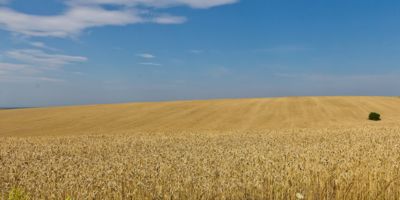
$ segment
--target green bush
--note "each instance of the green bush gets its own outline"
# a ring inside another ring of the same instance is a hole
[[[380,114],[375,112],[371,112],[369,115],[369,120],[376,121],[380,121],[381,119],[381,115]]]

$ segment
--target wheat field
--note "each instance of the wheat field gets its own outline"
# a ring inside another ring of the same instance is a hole
[[[400,199],[400,98],[394,97],[299,97],[289,98],[220,100],[85,106],[12,110],[0,110],[0,199],[8,199],[15,191],[30,199]],[[378,122],[367,121],[368,112],[380,112],[384,120]]]

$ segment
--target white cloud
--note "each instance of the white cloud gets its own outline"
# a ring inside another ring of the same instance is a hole
[[[10,63],[0,62],[0,81],[15,81],[23,79],[25,80],[29,77],[35,77],[40,71],[32,66],[24,64],[20,64]]]
[[[235,3],[239,0],[69,0],[68,3],[72,5],[90,5],[109,4],[129,6],[140,6],[153,7],[158,8],[178,6],[188,6],[194,8],[207,8],[224,5],[229,4]]]
[[[45,48],[46,46],[44,43],[40,42],[30,42],[29,44],[35,47],[41,48]]]
[[[19,50],[15,50],[9,51],[6,54],[7,57],[14,59],[20,62],[28,64],[37,66],[41,68],[56,68],[61,67],[68,64],[75,63],[84,62],[88,60],[86,57],[55,54],[49,54],[37,49],[23,49]]]
[[[26,69],[32,68],[28,65],[20,64],[8,63],[0,62],[0,71],[2,71],[4,75],[5,74],[10,72],[21,71],[26,71]]]
[[[155,58],[155,56],[151,54],[147,53],[143,53],[141,54],[137,54],[137,56],[143,58],[147,59],[151,59]]]
[[[41,42],[29,42],[29,46],[30,45],[37,48],[45,49],[53,51],[57,51],[57,49],[50,47],[45,44]]]
[[[187,21],[187,19],[186,17],[176,16],[167,15],[163,15],[161,16],[155,17],[152,21],[159,24],[181,24]]]
[[[59,54],[50,54],[40,50],[34,49],[23,49],[19,50],[14,50],[6,52],[5,55],[8,59],[12,59],[16,62],[0,62],[0,81],[16,82],[21,81],[37,81],[56,82],[60,82],[64,80],[56,78],[47,76],[49,70],[54,71],[51,69],[59,69],[64,66],[70,64],[74,63],[78,63],[87,61],[87,57],[65,55]]]
[[[162,65],[158,63],[147,62],[138,63],[141,65],[154,66],[162,66]]]
[[[134,10],[125,10],[111,11],[103,9],[99,7],[75,7],[70,9],[66,12],[60,15],[54,16],[40,16],[25,14],[6,8],[0,8],[0,26],[7,30],[29,36],[44,36],[63,37],[72,36],[78,34],[82,31],[87,28],[109,25],[125,25],[133,23],[138,23],[143,21],[136,13]]]
[[[208,8],[237,2],[237,0],[65,0],[67,8],[64,12],[58,15],[50,16],[33,15],[20,12],[4,7],[0,7],[0,28],[16,33],[29,36],[71,37],[75,36],[84,30],[90,28],[110,25],[119,26],[138,23],[178,24],[186,22],[186,17],[180,16],[175,16],[168,14],[156,14],[158,10],[176,6],[186,6],[194,8]],[[119,9],[105,9],[103,5],[116,5]]]

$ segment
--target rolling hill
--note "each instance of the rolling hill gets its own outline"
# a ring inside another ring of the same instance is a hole
[[[184,130],[188,131],[211,130],[240,130],[263,129],[299,128],[351,127],[355,126],[376,125],[395,126],[400,125],[400,98],[396,97],[291,97],[285,98],[236,99],[218,100],[184,101],[168,102],[117,104],[62,107],[4,110],[0,110],[0,136],[20,136],[53,135],[101,134],[137,131],[173,131]],[[382,113],[383,121],[379,122],[371,122],[366,119],[370,111]]]

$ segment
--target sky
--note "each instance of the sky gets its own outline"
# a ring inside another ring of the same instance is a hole
[[[400,0],[333,0],[329,1],[315,0],[28,0],[0,0],[0,107],[28,107],[175,100],[225,98],[250,98],[254,97],[363,95],[368,96],[400,96]]]

